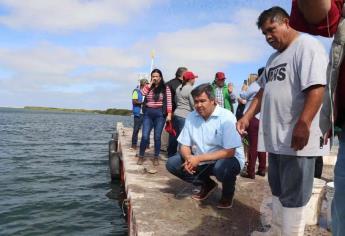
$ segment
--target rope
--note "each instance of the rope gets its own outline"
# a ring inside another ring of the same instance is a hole
[[[122,202],[122,208],[121,206],[123,216],[126,217],[127,214],[126,213],[124,207],[125,203],[127,206],[128,199],[124,199]]]

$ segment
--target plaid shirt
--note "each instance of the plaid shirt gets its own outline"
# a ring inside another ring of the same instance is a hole
[[[219,88],[220,87],[216,87],[215,92],[216,101],[219,106],[224,108],[224,100],[223,91],[223,87]]]

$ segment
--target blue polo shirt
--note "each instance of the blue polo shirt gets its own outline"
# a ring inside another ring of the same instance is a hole
[[[242,170],[244,163],[244,153],[241,138],[236,129],[236,119],[232,112],[217,105],[210,117],[205,121],[195,110],[189,113],[186,119],[185,124],[178,138],[178,142],[183,145],[191,147],[193,153],[197,155],[200,154],[212,152],[223,149],[228,149],[235,148],[235,157],[239,162]],[[205,162],[201,163],[205,165]]]

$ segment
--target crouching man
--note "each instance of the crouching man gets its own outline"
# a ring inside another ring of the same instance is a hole
[[[166,167],[169,172],[185,181],[197,186],[201,185],[201,189],[199,193],[192,195],[192,198],[199,201],[207,199],[210,195],[217,187],[217,183],[210,178],[211,175],[215,176],[218,181],[222,183],[222,196],[217,206],[219,208],[231,208],[235,190],[236,177],[240,172],[244,164],[244,157],[242,144],[240,135],[236,132],[236,118],[231,112],[217,105],[215,101],[215,97],[211,84],[202,84],[192,90],[191,94],[194,100],[194,104],[195,110],[188,115],[186,119],[184,128],[178,138],[180,149],[178,153],[167,160]]]

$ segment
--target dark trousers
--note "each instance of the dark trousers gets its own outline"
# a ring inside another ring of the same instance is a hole
[[[322,156],[318,156],[317,158],[316,156],[315,164],[315,168],[314,177],[317,178],[321,179],[323,167],[323,158]]]
[[[169,139],[167,151],[168,153],[168,157],[174,156],[177,152],[177,150],[178,144],[177,139],[182,130],[184,126],[185,120],[185,118],[178,116],[173,116],[172,120],[173,124],[173,126],[176,132],[176,136],[170,135],[169,133]]]
[[[257,157],[259,160],[259,165],[258,169],[261,173],[266,171],[266,153],[264,152],[258,152],[257,149],[258,141],[258,137],[259,121],[257,118],[253,117],[250,122],[249,125],[248,129],[249,149],[248,161],[247,172],[249,176],[255,176],[255,168]]]
[[[216,176],[217,180],[221,182],[223,186],[222,191],[223,197],[230,197],[234,193],[235,189],[236,177],[240,172],[240,165],[238,161],[235,157],[227,158],[218,160],[214,163],[210,164],[199,165],[197,169],[195,174],[191,175],[183,169],[182,164],[184,163],[184,159],[179,155],[181,154],[176,154],[168,159],[166,166],[167,169],[170,173],[187,182],[197,186],[203,185],[211,182],[210,175]]]
[[[143,124],[142,137],[141,141],[140,146],[139,156],[142,157],[144,156],[145,150],[147,146],[149,143],[149,136],[152,129],[153,127],[154,131],[154,157],[158,157],[160,153],[161,143],[161,135],[165,122],[165,117],[163,116],[162,109],[160,108],[146,108],[143,120]]]
[[[138,116],[134,116],[134,123],[132,137],[132,146],[136,146],[137,144],[138,138],[138,134],[143,122],[143,115],[141,114]]]

